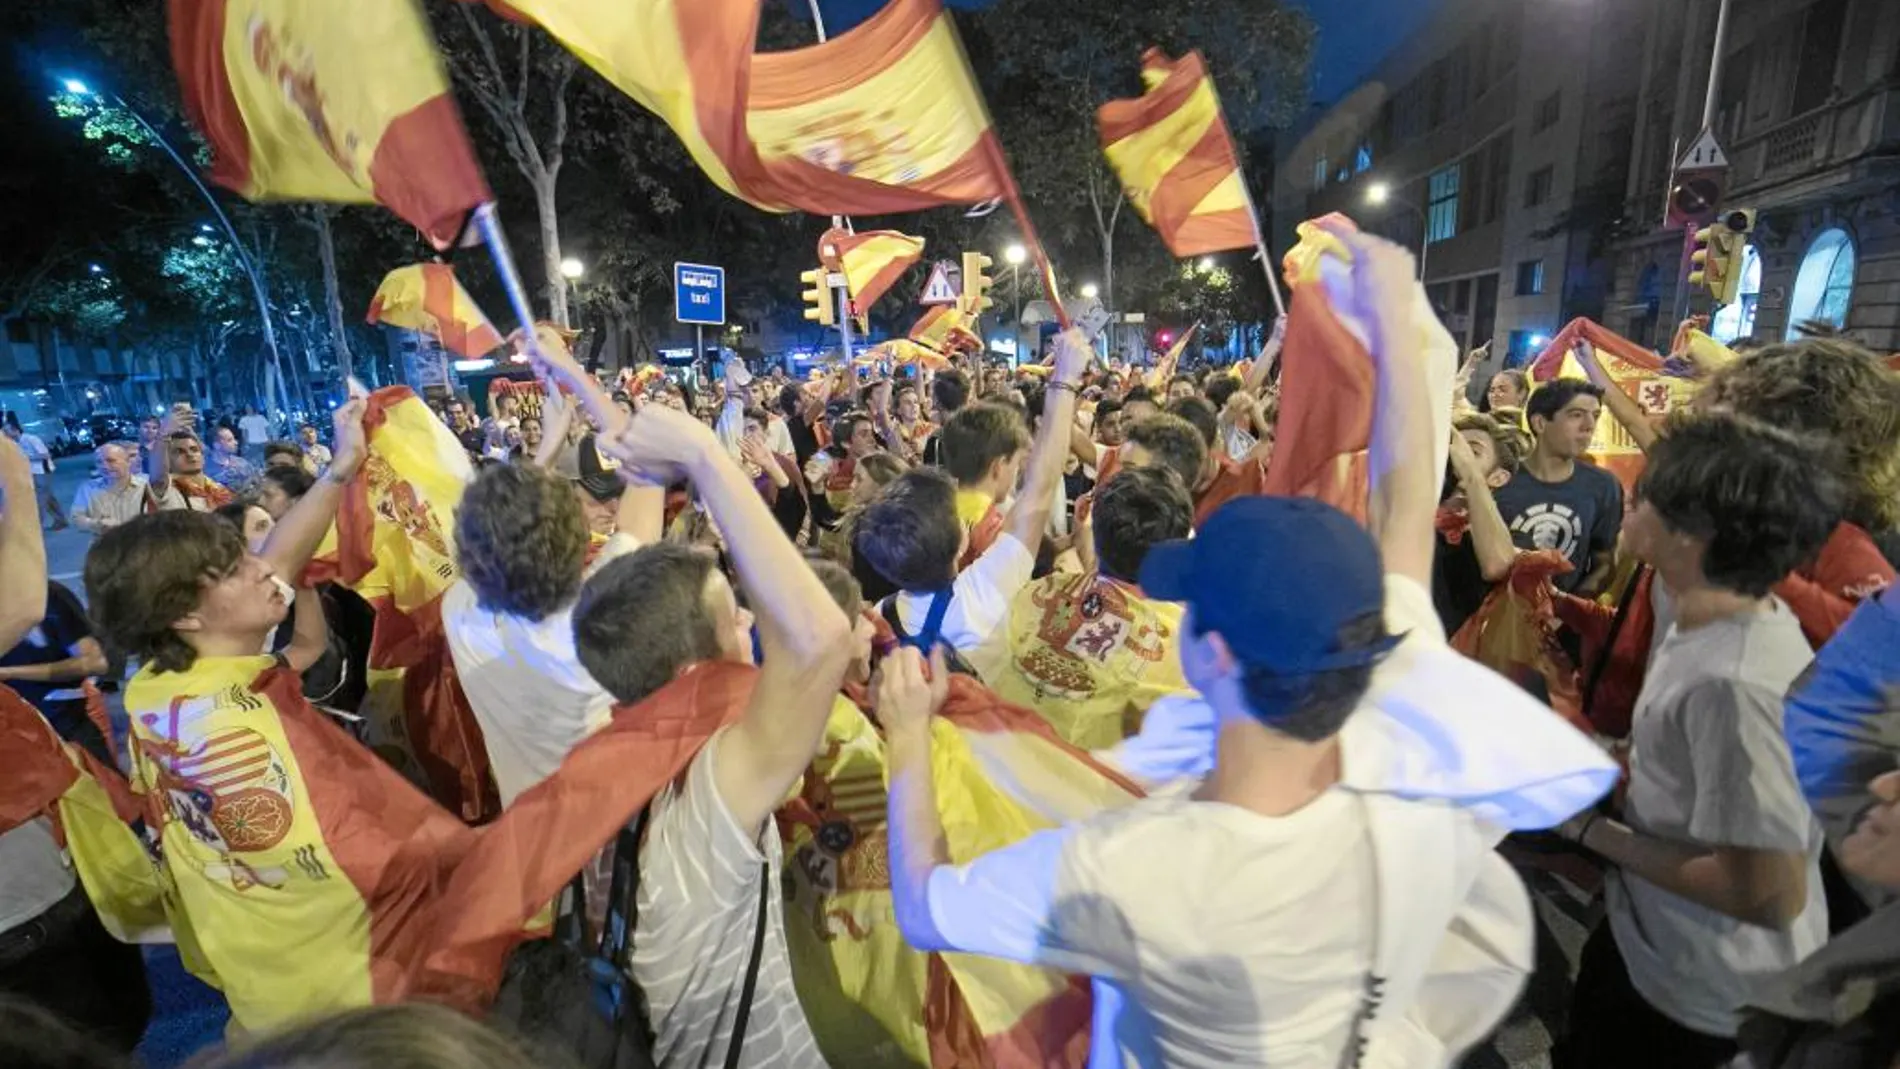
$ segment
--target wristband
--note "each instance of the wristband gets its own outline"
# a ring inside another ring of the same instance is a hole
[[[1061,381],[1051,381],[1045,387],[1045,392],[1061,390],[1065,390],[1079,396],[1079,387],[1073,383]]]

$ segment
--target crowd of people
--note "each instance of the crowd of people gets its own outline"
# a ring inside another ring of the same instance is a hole
[[[653,375],[602,385],[546,333],[530,346],[545,385],[433,401],[469,472],[445,531],[455,576],[433,612],[499,806],[474,833],[407,784],[351,723],[365,696],[376,612],[311,566],[376,454],[360,397],[291,442],[211,424],[178,405],[131,443],[104,444],[70,521],[94,535],[81,599],[46,576],[35,454],[0,442],[0,700],[30,703],[89,776],[130,778],[176,929],[231,1002],[232,1043],[203,1064],[227,1067],[605,1064],[573,1025],[593,1004],[522,1010],[553,947],[609,963],[611,1053],[633,1045],[659,1067],[920,1064],[898,1041],[867,1061],[817,1005],[852,1004],[854,1026],[895,1017],[878,999],[911,998],[929,1065],[1001,1064],[998,1042],[1057,1066],[1449,1066],[1496,1032],[1548,947],[1518,868],[1563,855],[1602,881],[1604,916],[1586,942],[1556,1067],[1900,1067],[1900,598],[1880,542],[1900,525],[1900,375],[1842,337],[1745,348],[1727,365],[1693,368],[1694,399],[1663,420],[1625,393],[1587,344],[1574,352],[1587,380],[1502,373],[1476,392],[1442,328],[1420,335],[1412,257],[1382,240],[1345,232],[1375,386],[1366,439],[1319,451],[1366,472],[1358,501],[1267,495],[1281,415],[1282,334],[1244,368],[1109,367],[1071,330],[1036,367],[840,365],[805,381],[729,363],[705,390]],[[0,1063],[120,1065],[151,1012],[140,955],[109,932],[57,813],[0,812]],[[836,890],[865,865],[888,902],[889,955],[969,954],[1073,978],[979,1010],[1025,1021],[1000,1041],[932,956],[928,992],[849,984],[795,952],[798,887]],[[554,847],[579,857],[512,926],[472,1020],[467,999],[392,979],[399,955],[435,939],[410,908],[464,879],[460,859],[503,832],[521,837],[509,863],[533,871]],[[795,828],[843,746],[873,759],[869,808],[837,795],[807,840]],[[1073,767],[1114,791],[1074,792],[1009,836],[972,830]],[[1605,411],[1646,454],[1632,482],[1592,460]],[[606,832],[586,843],[539,842],[535,813],[591,810]],[[1039,765],[946,729],[977,723],[1041,740]],[[99,693],[130,663],[125,722],[106,718]],[[425,887],[397,879],[423,853],[444,878]],[[959,808],[973,759],[990,801]],[[337,966],[337,946],[365,956],[373,978]],[[16,716],[0,746],[33,746]]]

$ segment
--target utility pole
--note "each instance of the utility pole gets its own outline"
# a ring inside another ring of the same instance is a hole
[[[1720,85],[1732,0],[1719,0],[1701,123],[1696,136],[1713,131],[1719,109]],[[1673,333],[1675,328],[1688,314],[1690,295],[1687,277],[1697,224],[1690,221],[1683,237],[1682,250],[1676,282],[1673,320],[1666,328]],[[1672,160],[1672,168],[1679,162]]]

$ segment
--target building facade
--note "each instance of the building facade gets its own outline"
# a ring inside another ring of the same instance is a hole
[[[1274,198],[1277,246],[1288,247],[1296,222],[1336,210],[1423,253],[1426,289],[1449,329],[1469,348],[1493,341],[1492,367],[1523,361],[1569,319],[1585,315],[1648,345],[1665,345],[1673,331],[1684,234],[1662,228],[1672,164],[1699,133],[1719,0],[1664,4],[1635,0],[1447,0],[1431,23],[1379,66],[1366,84],[1281,141]],[[1778,341],[1802,320],[1823,319],[1883,351],[1900,348],[1900,4],[1887,0],[1732,0],[1715,132],[1731,163],[1723,206],[1758,209],[1741,299],[1715,313],[1714,330],[1722,337]],[[1689,310],[1711,312],[1706,294],[1695,294]]]

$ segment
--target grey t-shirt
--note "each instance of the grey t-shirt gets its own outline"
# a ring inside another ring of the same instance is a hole
[[[0,834],[0,932],[5,932],[41,914],[72,891],[76,878],[53,837],[49,822],[41,816]]]
[[[1521,468],[1504,487],[1493,493],[1501,515],[1519,549],[1556,549],[1572,562],[1574,570],[1553,580],[1560,589],[1571,592],[1590,574],[1592,557],[1613,550],[1623,517],[1622,487],[1610,473],[1585,461],[1576,462],[1572,476],[1560,483],[1545,483]]]
[[[1775,599],[1770,609],[1733,617],[1687,631],[1674,628],[1658,648],[1639,697],[1631,731],[1630,783],[1624,819],[1639,832],[1681,842],[1796,853],[1806,856],[1807,905],[1787,931],[1771,930],[1730,918],[1617,869],[1608,883],[1609,918],[1632,983],[1650,1005],[1684,1026],[1710,1035],[1734,1036],[1754,977],[1789,968],[1827,941],[1827,914],[1819,866],[1823,836],[1800,790],[1782,728],[1782,697],[1812,656],[1798,623],[1784,604]]]
[[[654,1055],[660,1069],[694,1069],[725,1064],[756,928],[761,878],[769,882],[767,926],[740,1065],[822,1069],[826,1066],[794,989],[785,937],[780,880],[782,849],[776,827],[768,818],[762,829],[741,829],[717,791],[712,762],[723,733],[709,741],[682,777],[655,797],[640,857],[638,916],[631,950],[630,973],[646,995],[654,1037]]]

